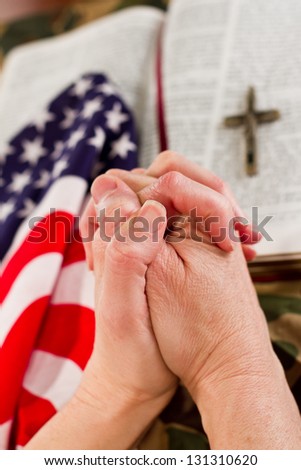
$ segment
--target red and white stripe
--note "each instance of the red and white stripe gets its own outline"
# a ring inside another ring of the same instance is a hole
[[[83,370],[91,354],[94,336],[94,321],[93,300],[94,281],[92,273],[87,269],[82,243],[77,239],[67,243],[65,235],[74,222],[74,216],[80,213],[87,189],[87,183],[81,178],[74,176],[67,176],[59,179],[51,188],[31,216],[41,216],[45,218],[36,225],[48,230],[56,214],[65,216],[66,225],[59,223],[55,228],[55,241],[44,240],[41,244],[31,241],[37,233],[37,228],[29,229],[28,219],[22,223],[4,260],[1,277],[0,352],[0,448],[22,448],[46,421],[70,399],[80,382]],[[56,213],[49,213],[49,208],[56,208]]]

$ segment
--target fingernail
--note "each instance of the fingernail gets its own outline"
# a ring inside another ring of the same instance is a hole
[[[249,249],[249,256],[250,256],[249,260],[251,261],[255,260],[255,259],[257,256],[257,252],[255,250],[251,249]]]
[[[237,228],[241,233],[246,234],[250,242],[251,243],[255,243],[259,242],[262,238],[262,234],[255,229],[252,225],[253,224],[243,225],[241,224],[237,226]]]
[[[117,184],[115,179],[109,176],[105,176],[100,178],[98,182],[97,186],[92,187],[92,196],[96,205],[100,203],[99,202],[103,200],[113,193],[116,189],[117,188]]]
[[[228,246],[229,252],[230,252],[234,251],[235,247],[235,243],[233,241],[229,240]]]

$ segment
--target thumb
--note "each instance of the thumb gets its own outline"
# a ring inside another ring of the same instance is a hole
[[[156,201],[148,200],[136,214],[121,225],[111,240],[105,252],[104,267],[102,278],[102,292],[101,299],[104,316],[107,311],[111,321],[123,331],[132,331],[133,326],[141,325],[141,314],[148,325],[149,322],[145,292],[145,283],[147,267],[155,258],[163,244],[167,220],[165,207]]]

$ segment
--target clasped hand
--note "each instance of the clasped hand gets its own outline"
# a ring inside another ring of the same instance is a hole
[[[163,409],[171,398],[179,380],[186,386],[199,408],[211,445],[217,447],[240,446],[245,429],[231,437],[231,431],[227,432],[227,420],[232,419],[230,410],[224,417],[224,439],[216,433],[216,426],[223,423],[220,406],[238,409],[238,402],[244,399],[244,394],[266,392],[272,382],[278,381],[287,393],[284,376],[270,344],[267,326],[248,272],[246,259],[251,259],[255,253],[251,246],[260,238],[249,224],[240,223],[243,214],[230,191],[215,175],[170,152],[165,152],[158,157],[147,171],[137,170],[130,172],[112,170],[96,179],[92,187],[92,198],[87,207],[81,223],[81,230],[89,266],[95,272],[95,298],[96,326],[94,350],[85,372],[85,377],[81,390],[81,399],[92,400],[96,407],[104,401],[98,397],[103,394],[127,406],[152,410],[146,413],[149,423]],[[192,209],[203,220],[192,237],[190,216]],[[259,406],[263,413],[268,413],[264,399]],[[250,446],[255,445],[247,431],[246,439]],[[233,242],[231,234],[235,234],[239,241]],[[173,216],[173,226],[168,225],[169,218]],[[113,218],[117,210],[119,219]],[[215,222],[206,225],[209,219]]]

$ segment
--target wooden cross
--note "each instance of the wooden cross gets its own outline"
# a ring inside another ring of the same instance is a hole
[[[262,111],[256,111],[256,97],[254,88],[250,87],[247,94],[247,110],[245,114],[229,117],[224,120],[224,125],[228,128],[232,128],[232,129],[244,126],[244,130],[246,142],[246,171],[249,176],[253,176],[257,174],[258,159],[257,150],[256,134],[257,126],[261,124],[270,123],[274,122],[280,118],[280,114],[278,110]]]

